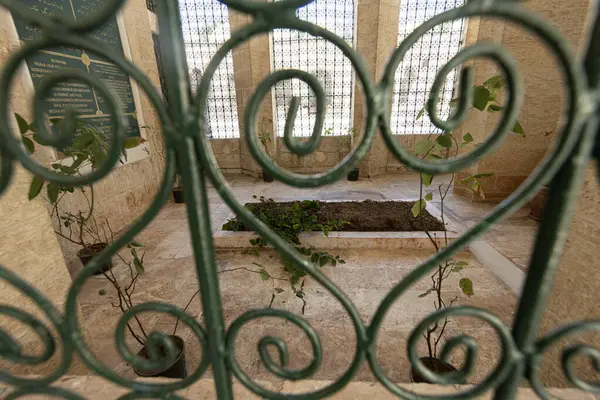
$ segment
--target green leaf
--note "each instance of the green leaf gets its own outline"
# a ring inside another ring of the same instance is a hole
[[[417,154],[424,154],[428,152],[434,145],[433,141],[429,139],[426,139],[416,143],[415,150]]]
[[[463,278],[459,280],[459,286],[463,293],[469,297],[474,295],[473,286],[473,282],[468,278]]]
[[[143,247],[144,245],[136,241],[133,241],[133,240],[129,242],[130,245],[134,247]]]
[[[432,293],[432,289],[428,289],[427,291],[423,293],[418,296],[419,298],[423,298],[427,296]]]
[[[476,108],[481,111],[484,111],[488,103],[491,94],[485,87],[481,86],[475,86],[474,90],[473,105]]]
[[[469,133],[468,133],[463,136],[463,140],[465,143],[469,143],[473,142],[473,138],[471,134]]]
[[[425,209],[427,203],[426,200],[421,199],[416,201],[411,209],[412,213],[415,218],[419,216],[422,210]]]
[[[266,281],[270,279],[270,275],[264,268],[260,270],[260,276],[263,281]]]
[[[339,258],[338,263],[343,264],[347,263],[342,259],[340,259]]]
[[[490,104],[487,109],[490,112],[496,112],[503,111],[505,108],[502,106],[495,104]]]
[[[449,105],[451,109],[453,109],[457,107],[459,103],[459,98],[455,98],[455,99],[450,100]]]
[[[15,118],[16,118],[20,133],[22,135],[26,134],[29,130],[29,126],[25,119],[17,113],[15,113]]]
[[[43,146],[47,146],[51,144],[50,143],[42,138],[39,134],[35,133],[32,137],[35,142]]]
[[[504,76],[500,75],[499,75],[488,78],[483,84],[486,87],[493,89],[498,89],[502,88],[505,84],[505,80]]]
[[[124,141],[124,148],[127,149],[132,149],[139,146],[143,141],[144,140],[140,137],[135,137],[131,138],[126,138]]]
[[[433,199],[433,193],[431,192],[429,194],[428,192],[424,198],[426,201],[432,201]]]
[[[39,195],[41,191],[45,181],[41,178],[37,176],[34,176],[30,186],[28,197],[30,201],[34,199]]]
[[[454,272],[459,272],[467,266],[468,266],[468,263],[464,261],[459,261],[455,262],[453,267],[452,270]]]
[[[320,257],[318,253],[313,253],[311,256],[311,262],[316,264],[318,262],[319,258]]]
[[[31,155],[32,154],[35,152],[35,145],[33,141],[29,138],[24,136],[20,139],[22,139],[23,144]]]
[[[479,173],[472,175],[472,177],[478,179],[490,177],[495,175],[495,173],[493,172],[485,172],[483,173]]]
[[[517,121],[514,126],[512,130],[512,132],[513,132],[521,136],[525,136],[525,134],[523,128],[519,122],[520,121]]]
[[[474,180],[475,178],[473,176],[469,176],[464,178],[459,181],[459,184],[465,184],[470,182]]]
[[[416,120],[418,120],[423,116],[425,111],[425,107],[423,107],[419,112],[417,115]]]
[[[35,122],[35,121],[31,123],[28,128],[29,130],[30,131],[35,133],[36,131],[37,133],[37,126]]]
[[[426,173],[421,173],[420,175],[424,186],[429,187],[431,184],[434,176]]]
[[[436,142],[445,148],[451,148],[452,146],[452,138],[450,134],[445,134],[437,137]]]
[[[71,175],[71,176],[76,174],[77,172],[77,170],[69,166],[61,165],[60,169],[64,174]]]
[[[60,187],[55,183],[52,182],[47,184],[47,193],[49,201],[53,204],[57,202],[60,189]]]
[[[98,293],[101,296],[105,296],[107,293],[108,292],[104,289],[100,289]]]
[[[319,266],[322,267],[326,265],[329,261],[329,256],[321,256],[319,259]]]
[[[138,274],[140,274],[144,273],[145,270],[143,264],[140,259],[136,256],[133,261],[134,261],[134,265]]]

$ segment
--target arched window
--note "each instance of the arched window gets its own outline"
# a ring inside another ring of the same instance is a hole
[[[230,36],[230,29],[227,6],[215,0],[179,0],[183,34],[188,66],[194,93],[208,64],[216,52]],[[212,79],[207,103],[206,116],[211,137],[216,138],[239,138],[239,128],[232,54],[229,52],[216,71]]]
[[[353,118],[354,74],[351,63],[336,46],[321,38],[317,38],[301,32],[288,30],[275,30],[272,36],[274,70],[293,68],[309,72],[318,78],[325,91],[327,99],[327,110],[324,128],[334,135],[342,135],[352,128]],[[309,87],[303,82],[295,79],[277,83],[274,91],[277,136],[283,136],[286,117],[292,96],[301,98],[293,136],[310,136],[315,122],[316,110],[316,99]],[[353,0],[317,0],[305,7],[300,8],[297,12],[298,17],[329,30],[342,38],[350,45],[354,46],[355,28],[355,9]]]
[[[419,118],[419,114],[429,97],[430,91],[437,72],[454,56],[459,52],[462,46],[465,33],[466,24],[463,18],[435,26],[418,40],[407,53],[396,71],[393,102],[390,122],[392,131],[396,134],[428,134],[441,132],[431,122],[426,113]],[[424,22],[434,16],[450,9],[464,5],[466,0],[402,0],[399,18],[398,43],[402,42],[412,31]],[[450,115],[450,104],[457,75],[457,70],[448,75],[440,95],[440,103],[438,107],[438,113],[444,120]]]

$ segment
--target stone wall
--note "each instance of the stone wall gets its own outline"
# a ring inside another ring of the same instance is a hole
[[[597,163],[593,162],[589,168],[576,207],[564,250],[547,303],[547,307],[541,331],[545,334],[552,329],[576,322],[587,320],[599,320],[600,310],[598,306],[598,293],[600,293],[600,273],[598,269],[597,250],[600,245],[600,185],[597,178]],[[560,358],[565,347],[577,344],[587,344],[600,349],[600,333],[596,331],[570,335],[551,348],[543,362],[542,377],[545,383],[557,387],[569,386],[561,370]],[[576,367],[578,377],[591,381],[597,380],[598,376],[587,359],[580,356],[577,360]]]
[[[58,242],[43,201],[39,199],[30,202],[27,197],[32,176],[15,162],[15,172],[10,187],[0,196],[0,266],[13,273],[43,294],[58,310],[62,312],[71,280]],[[56,338],[56,332],[40,307],[21,291],[16,289],[3,278],[0,281],[0,304],[12,306],[31,314],[42,322],[51,330]],[[0,315],[0,328],[22,346],[28,355],[41,353],[41,344],[36,334],[24,324],[4,315]],[[4,8],[0,8],[0,48],[0,64],[4,65],[18,44],[11,40],[13,36],[11,24],[7,23],[11,15]],[[49,361],[36,368],[9,363],[6,359],[0,359],[0,369],[19,374],[43,374],[51,372],[60,360],[60,356],[54,356]],[[12,107],[17,110],[24,109],[28,104],[28,96],[30,92],[22,79],[16,78],[12,90]],[[15,134],[19,133],[15,126]]]
[[[277,163],[283,168],[298,173],[309,174],[313,174],[325,171],[339,164],[349,152],[350,148],[349,137],[324,137],[320,147],[314,152],[305,157],[301,157],[289,151],[283,142],[282,138],[277,139]]]
[[[230,174],[239,174],[242,172],[240,160],[240,139],[212,139],[210,142],[213,153],[218,166],[223,173]]]
[[[514,191],[540,162],[552,144],[559,131],[560,121],[565,111],[565,95],[561,71],[551,52],[542,44],[537,36],[531,34],[520,26],[491,19],[483,18],[479,20],[473,20],[469,28],[468,41],[494,43],[502,46],[517,60],[523,81],[521,86],[524,97],[524,105],[519,116],[519,120],[525,131],[525,138],[512,133],[493,154],[487,155],[484,159],[467,171],[458,174],[458,179],[476,172],[496,172],[495,176],[482,181],[482,188],[488,200],[501,200]],[[589,0],[575,0],[567,2],[559,0],[532,0],[522,4],[537,13],[551,23],[576,48],[582,45]],[[477,143],[492,133],[498,121],[499,113],[486,113],[473,111],[464,125],[457,132],[461,135],[467,132],[471,133]],[[490,61],[477,59],[473,64],[475,70],[475,84],[480,84],[490,77],[498,74],[498,68]],[[454,192],[467,196],[473,196],[467,188],[458,185]]]
[[[147,209],[157,191],[162,177],[163,161],[161,125],[150,102],[140,88],[140,95],[141,104],[138,104],[138,114],[142,114],[144,125],[148,127],[145,131],[148,142],[149,156],[144,159],[115,167],[111,173],[103,180],[94,185],[94,194],[97,201],[95,211],[98,221],[107,221],[113,231],[117,232],[124,229]],[[128,0],[122,10],[122,14],[128,41],[131,59],[138,69],[148,76],[157,88],[160,84],[152,37],[152,28],[145,0]],[[81,267],[75,253],[79,248],[65,240],[60,239],[70,271],[75,272]],[[74,211],[86,208],[86,201],[80,194],[66,196],[63,205],[63,211]]]

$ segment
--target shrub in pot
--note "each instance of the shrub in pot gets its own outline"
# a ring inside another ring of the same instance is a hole
[[[96,214],[96,198],[92,184],[76,187],[47,182],[38,177],[34,177],[29,187],[29,201],[40,196],[48,202],[56,233],[60,237],[82,248],[76,253],[84,266],[91,261],[114,241],[114,233],[107,218],[100,220]],[[107,157],[108,147],[104,135],[96,129],[77,120],[77,136],[61,151],[65,156],[65,160],[50,165],[57,173],[67,176],[82,176],[88,170],[93,170],[102,165]],[[174,346],[176,354],[169,354],[163,345],[150,340],[139,317],[135,316],[132,322],[127,323],[128,332],[142,347],[138,354],[139,358],[149,358],[153,353],[165,366],[153,371],[134,369],[137,374],[144,377],[155,376],[174,378],[187,378],[187,368],[185,362],[185,348],[183,339],[176,335],[178,319],[172,334],[168,336]],[[125,313],[134,306],[133,295],[136,289],[136,283],[145,270],[144,263],[145,253],[139,254],[144,245],[132,240],[127,245],[130,254],[123,256],[119,251],[115,254],[129,270],[129,274],[114,274],[112,260],[98,268],[97,275],[103,275],[114,289],[114,296],[111,300],[111,305]],[[38,135],[34,124],[28,124],[20,115],[15,114],[24,146],[33,154],[37,146],[46,146],[45,141]],[[77,194],[82,197],[81,205],[74,212],[63,206],[63,202],[68,196]],[[137,146],[145,140],[138,138],[126,138],[122,156],[126,157],[126,150]],[[62,129],[61,120],[50,120],[57,130]],[[101,289],[98,294],[102,296],[108,295],[106,289]],[[195,292],[184,311],[187,309],[198,292]]]
[[[467,277],[463,275],[467,262],[450,258],[440,263],[432,272],[431,278],[432,286],[418,297],[423,298],[433,295],[434,299],[433,304],[435,311],[448,309],[458,301],[458,296],[448,299],[444,294],[444,282],[453,274],[460,274],[459,287],[463,294],[469,297],[474,295],[473,282]],[[461,149],[473,145],[474,139],[470,133],[463,134],[462,139],[450,131],[444,131],[438,134],[432,134],[416,143],[415,156],[432,161],[457,157]],[[429,326],[423,334],[428,350],[427,356],[420,358],[421,363],[429,370],[439,375],[455,372],[456,368],[446,361],[438,358],[438,348],[450,321],[447,317]],[[444,202],[455,180],[455,174],[452,174],[449,182],[433,186],[435,176],[425,173],[420,173],[419,199],[415,202],[412,208],[413,215],[417,217],[435,197],[440,203],[442,222],[445,226]],[[505,107],[498,102],[497,97],[505,85],[505,78],[501,76],[493,76],[480,85],[473,86],[473,102],[465,107],[483,112],[501,112]],[[485,198],[481,183],[483,179],[494,176],[494,172],[484,172],[471,175],[460,180],[459,183],[469,185],[471,190],[484,200]],[[448,246],[448,238],[445,231],[441,243],[427,231],[429,239],[437,252]],[[411,365],[410,376],[411,381],[417,383],[431,383],[415,367]],[[518,120],[513,127],[512,131],[518,135],[524,136],[523,129]],[[450,108],[456,108],[462,99],[458,98],[450,101]],[[427,111],[425,107],[417,114],[417,119],[424,116]]]

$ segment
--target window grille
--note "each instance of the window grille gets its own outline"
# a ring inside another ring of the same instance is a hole
[[[273,35],[273,66],[275,70],[294,68],[309,72],[318,78],[325,91],[327,100],[327,111],[324,125],[324,129],[331,129],[332,134],[339,135],[346,133],[353,123],[354,74],[351,63],[336,46],[323,39],[293,30],[274,30]],[[307,84],[296,79],[279,82],[275,87],[276,130],[279,136],[283,136],[286,117],[292,96],[300,97],[300,104],[295,125],[294,136],[310,136],[314,127],[317,107],[315,97]],[[327,29],[344,39],[350,45],[354,46],[354,32],[355,10],[353,0],[316,0],[316,1],[296,11],[298,17]]]
[[[425,112],[421,118],[417,119],[419,113],[428,99],[431,87],[440,68],[459,52],[463,44],[465,25],[465,18],[456,20],[439,25],[430,30],[419,39],[406,54],[396,73],[391,118],[391,129],[396,134],[423,134],[440,133],[439,129],[432,124]],[[466,0],[402,0],[399,17],[398,44],[417,27],[434,16],[450,9],[463,6]],[[438,115],[445,120],[450,114],[450,104],[458,71],[454,69],[446,78],[445,84],[440,94],[440,103],[438,107]]]
[[[230,36],[230,29],[227,6],[215,0],[179,0],[183,34],[190,77],[194,94],[207,66],[216,52]],[[232,54],[229,52],[213,76],[208,96],[206,117],[208,134],[213,138],[239,138],[239,128]]]

